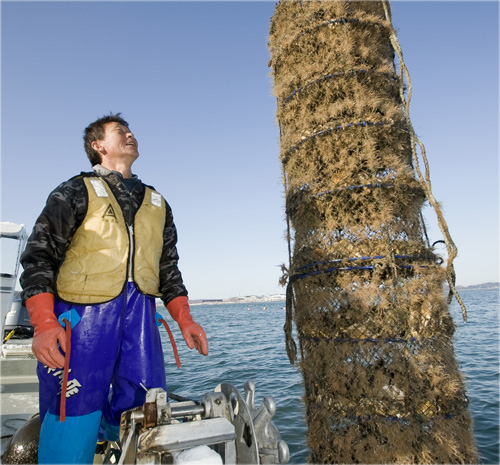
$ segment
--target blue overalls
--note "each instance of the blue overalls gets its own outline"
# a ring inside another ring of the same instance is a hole
[[[40,384],[40,413],[42,424],[39,445],[39,464],[72,463],[92,463],[98,438],[114,441],[118,439],[120,416],[126,410],[142,405],[145,400],[146,389],[160,387],[166,390],[166,381],[163,355],[159,332],[155,318],[155,299],[141,294],[133,282],[128,282],[121,294],[110,302],[94,305],[74,305],[56,300],[54,309],[56,318],[68,311],[72,322],[71,351],[66,397],[66,421],[60,422],[60,399],[63,370],[47,368],[39,362],[37,370]]]

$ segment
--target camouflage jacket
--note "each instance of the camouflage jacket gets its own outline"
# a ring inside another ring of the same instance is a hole
[[[100,165],[96,165],[93,172],[80,174],[61,184],[49,195],[46,205],[37,220],[21,258],[21,263],[24,269],[20,279],[23,301],[39,293],[47,292],[57,295],[56,282],[57,274],[72,240],[74,234],[86,216],[88,200],[84,177],[99,177],[107,182],[121,208],[127,225],[132,225],[135,215],[141,204],[145,193],[145,186],[139,179],[131,193],[129,192],[116,172],[110,171]],[[160,261],[160,293],[165,304],[179,296],[188,296],[178,267],[177,234],[170,206],[166,202],[166,219],[163,234],[163,249]]]

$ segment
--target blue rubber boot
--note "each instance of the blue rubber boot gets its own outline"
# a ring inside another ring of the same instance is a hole
[[[99,426],[101,419],[102,413],[98,411],[86,415],[75,417],[66,417],[66,422],[61,422],[59,417],[50,413],[46,414],[41,427],[39,444],[38,459],[38,464],[92,464],[93,462]]]

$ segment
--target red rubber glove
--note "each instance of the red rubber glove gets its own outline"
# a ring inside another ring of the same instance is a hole
[[[170,301],[166,306],[167,309],[172,317],[178,324],[187,345],[190,349],[196,348],[201,355],[208,355],[208,342],[204,330],[199,324],[195,323],[190,313],[190,308],[188,302],[188,298],[185,296],[179,296]]]
[[[65,332],[55,316],[54,311],[54,295],[50,293],[40,293],[26,300],[26,306],[30,319],[31,323],[34,328],[34,333],[32,345],[32,350],[34,354],[40,362],[49,367],[54,369],[64,367],[64,357],[60,352],[58,346],[58,341],[64,353],[66,350],[66,343]]]

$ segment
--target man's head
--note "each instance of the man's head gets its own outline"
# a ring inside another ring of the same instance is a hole
[[[120,116],[121,112],[116,114],[111,114],[100,118],[89,125],[84,131],[84,147],[92,166],[102,163],[102,156],[94,147],[96,142],[104,140],[106,135],[106,124],[109,128],[109,123],[116,123],[128,129],[128,123]]]

